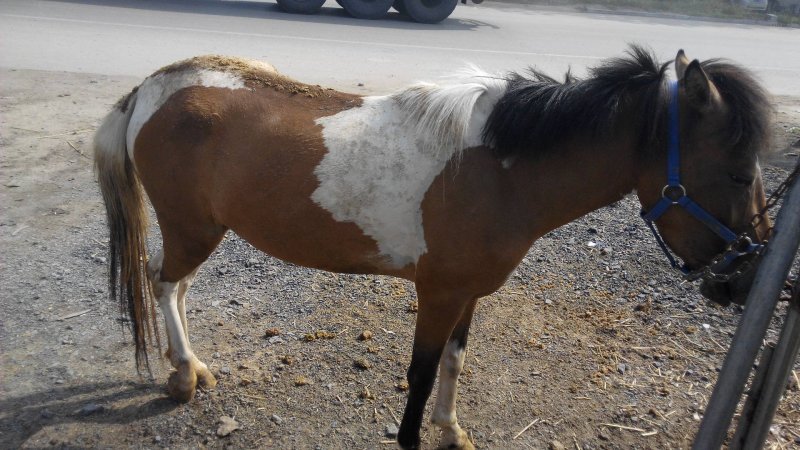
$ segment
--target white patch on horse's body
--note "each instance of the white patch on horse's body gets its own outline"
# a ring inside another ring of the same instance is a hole
[[[507,82],[472,68],[458,79],[461,83],[442,87],[429,84],[419,84],[392,96],[365,97],[361,106],[315,121],[323,127],[322,135],[328,152],[314,171],[320,184],[311,197],[314,201],[332,214],[336,221],[353,222],[377,242],[381,256],[386,258],[392,266],[398,268],[415,263],[427,250],[422,223],[421,204],[428,189],[450,159],[468,148],[483,145],[481,135],[483,127],[495,103],[505,91]]]
[[[245,88],[244,80],[234,73],[205,69],[189,68],[181,71],[162,73],[146,79],[138,89],[136,105],[130,120],[127,132],[127,147],[129,158],[134,162],[134,146],[136,138],[144,125],[161,107],[171,96],[180,90],[192,86],[215,87],[233,89],[240,89]]]

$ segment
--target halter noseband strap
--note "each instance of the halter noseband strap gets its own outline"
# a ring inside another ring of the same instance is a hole
[[[763,244],[753,243],[746,234],[737,235],[687,196],[685,187],[680,182],[679,121],[678,90],[678,81],[671,81],[669,85],[670,102],[669,107],[667,175],[667,184],[662,190],[662,197],[649,212],[642,209],[640,214],[654,235],[658,244],[666,255],[672,267],[678,269],[690,279],[695,279],[704,274],[705,270],[697,271],[698,276],[692,276],[695,272],[690,271],[686,264],[680,265],[670,252],[654,225],[654,221],[660,217],[672,206],[679,206],[683,208],[691,215],[703,223],[725,241],[727,245],[725,252],[708,267],[715,271],[725,271],[737,258],[749,254],[758,253],[764,248]]]

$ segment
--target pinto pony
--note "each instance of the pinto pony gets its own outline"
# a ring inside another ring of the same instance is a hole
[[[213,388],[216,379],[190,348],[185,310],[186,294],[198,269],[230,229],[267,254],[299,265],[337,272],[392,275],[415,282],[419,305],[408,377],[410,390],[397,441],[404,448],[417,448],[424,409],[439,367],[440,385],[432,420],[443,432],[443,447],[472,448],[455,412],[457,380],[463,366],[468,332],[477,300],[499,289],[539,236],[635,191],[663,237],[691,271],[719,262],[715,256],[745,241],[757,247],[770,224],[751,225],[751,219],[765,203],[757,154],[767,146],[769,110],[767,95],[746,70],[723,61],[690,62],[681,51],[674,62],[678,82],[668,81],[667,66],[634,45],[626,57],[605,61],[581,80],[569,76],[561,83],[537,71],[496,76],[471,68],[444,85],[417,84],[389,96],[358,96],[293,81],[264,63],[217,56],[196,57],[158,70],[115,106],[96,133],[94,157],[110,229],[110,293],[131,316],[138,368],[147,364],[147,348],[156,333],[155,304],[161,309],[166,325],[169,361],[176,370],[169,376],[168,391],[175,400],[190,401],[198,385]],[[743,300],[752,279],[744,277],[708,278],[702,292],[722,303]],[[144,192],[152,203],[163,238],[163,250],[148,260],[146,252],[147,215]],[[716,226],[681,208],[684,198],[701,208]],[[730,273],[755,255],[738,252],[723,272]],[[718,233],[719,226],[738,237],[735,243]]]

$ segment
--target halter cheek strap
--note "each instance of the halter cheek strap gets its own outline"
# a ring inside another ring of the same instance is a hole
[[[643,208],[640,215],[652,232],[662,250],[666,255],[672,267],[678,269],[686,275],[690,275],[691,271],[685,264],[681,265],[669,251],[663,239],[655,228],[654,223],[660,217],[672,206],[678,206],[703,223],[726,242],[727,248],[719,262],[715,263],[712,268],[716,271],[725,271],[737,258],[748,254],[761,252],[763,244],[754,244],[746,234],[738,235],[719,221],[686,195],[686,190],[680,181],[679,122],[678,89],[678,81],[671,81],[669,85],[670,102],[669,106],[667,176],[667,183],[662,190],[662,196],[649,212]]]

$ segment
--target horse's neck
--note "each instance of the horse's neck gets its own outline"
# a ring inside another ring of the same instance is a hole
[[[529,224],[535,228],[531,231],[537,237],[574,220],[590,212],[619,200],[632,191],[636,183],[636,160],[632,138],[623,138],[603,143],[574,143],[565,145],[552,155],[541,159],[521,161],[513,167],[522,196],[520,200],[527,203],[526,212],[531,215]]]

